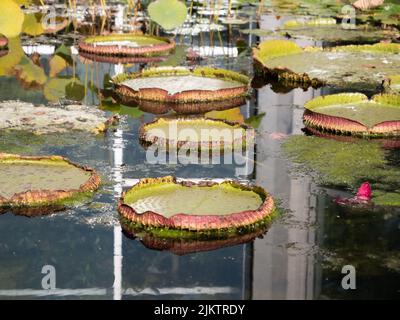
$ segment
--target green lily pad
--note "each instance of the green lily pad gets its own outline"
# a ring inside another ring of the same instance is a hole
[[[248,126],[242,124],[229,122],[223,120],[198,117],[200,118],[160,118],[152,122],[143,125],[140,130],[140,141],[149,144],[156,144],[162,148],[171,149],[178,149],[182,147],[197,149],[216,149],[225,150],[242,149],[253,137],[252,132]]]
[[[165,29],[170,30],[180,26],[185,22],[187,15],[187,8],[184,2],[176,0],[156,0],[151,3],[148,7],[148,12],[151,19],[152,20],[157,23]]]
[[[395,39],[400,37],[400,32],[393,30],[385,30],[367,25],[357,25],[352,28],[344,28],[341,24],[337,24],[335,19],[313,19],[308,21],[303,21],[293,20],[286,22],[283,28],[279,30],[280,33],[288,37],[298,39],[308,39],[334,43],[339,43],[343,44],[348,43],[357,43],[361,44],[366,43],[375,43],[382,40]]]
[[[73,199],[97,189],[100,183],[100,177],[92,169],[79,166],[64,158],[56,156],[44,157],[30,157],[2,153],[0,157],[0,207],[12,208],[16,207],[49,206],[49,205],[60,204]]]
[[[378,95],[369,101],[367,96],[360,94],[345,93],[319,97],[305,104],[306,111],[305,118],[307,124],[325,129],[336,130],[339,132],[350,132],[353,134],[374,135],[372,134],[393,135],[400,135],[400,96],[392,95]]]
[[[377,90],[388,76],[397,72],[400,68],[400,44],[390,43],[381,43],[373,45],[347,46],[341,46],[323,50],[319,48],[312,47],[303,49],[292,42],[281,40],[272,40],[261,43],[258,48],[254,50],[253,56],[257,64],[258,69],[267,74],[274,75],[281,81],[301,84],[320,85],[324,84],[340,88],[363,90]]]
[[[271,220],[275,213],[274,200],[263,188],[247,186],[231,181],[216,183],[209,181],[201,181],[197,183],[183,181],[178,183],[172,176],[152,179],[144,179],[124,193],[118,205],[118,209],[124,224],[128,224],[130,229],[135,227],[154,228],[154,232],[171,238],[182,237],[190,238],[205,234],[211,237],[217,234],[246,232],[262,226],[266,222]],[[161,232],[169,228],[171,232]]]

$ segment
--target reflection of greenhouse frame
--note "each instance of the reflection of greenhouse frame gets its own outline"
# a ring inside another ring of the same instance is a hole
[[[239,73],[227,70],[207,67],[199,67],[192,69],[181,67],[163,67],[159,68],[152,68],[135,73],[117,75],[113,80],[118,94],[125,102],[142,100],[177,103],[204,102],[218,101],[246,96],[249,88],[249,78]],[[179,76],[194,76],[221,80],[228,82],[237,82],[239,86],[214,90],[204,89],[196,89],[177,92],[171,95],[166,90],[155,87],[148,87],[135,90],[124,84],[124,81],[146,78],[157,77],[165,77],[167,82],[168,77],[175,77]]]
[[[370,105],[376,108],[383,108],[387,107],[394,108],[399,108],[399,116],[400,114],[400,95],[376,95],[370,101],[366,95],[355,93],[345,93],[343,94],[337,94],[319,97],[310,101],[305,104],[304,122],[307,128],[311,129],[311,131],[316,130],[327,133],[332,133],[342,135],[350,135],[364,137],[380,138],[385,137],[400,137],[400,119],[387,120],[368,126],[361,122],[354,119],[350,119],[340,115],[335,116],[322,113],[322,107],[343,105],[344,108],[346,105],[357,104]]]
[[[87,37],[80,42],[78,46],[80,51],[88,54],[114,56],[124,56],[149,57],[166,54],[175,48],[175,41],[166,38],[137,34],[114,34],[116,35],[98,36]],[[98,45],[102,42],[114,42],[123,41],[141,42],[141,41],[150,43],[136,46],[126,46],[120,44],[110,45]],[[155,44],[151,44],[152,40],[156,42]]]
[[[162,185],[171,184],[180,185],[189,188],[194,186],[208,188],[218,185],[218,183],[210,181],[202,181],[198,183],[194,183],[189,181],[182,181],[178,182],[174,177],[164,177],[162,178],[153,178],[143,179],[137,184],[127,191],[123,193],[118,205],[118,210],[121,216],[122,223],[127,225],[129,229],[139,228],[158,236],[170,238],[198,238],[202,236],[206,238],[220,237],[225,234],[242,234],[250,232],[265,225],[270,222],[276,211],[273,198],[263,188],[256,186],[252,187],[231,181],[222,182],[221,185],[225,185],[239,190],[248,191],[252,191],[259,195],[263,201],[259,208],[255,210],[250,210],[223,215],[192,215],[183,213],[174,215],[168,218],[159,213],[148,211],[141,213],[136,212],[134,208],[125,203],[125,199],[127,195],[143,188]]]
[[[0,153],[0,165],[2,162],[9,163],[28,163],[44,165],[64,164],[72,166],[90,174],[89,178],[76,189],[54,190],[29,190],[17,193],[8,198],[2,197],[0,195],[0,208],[16,208],[17,210],[22,208],[45,207],[49,207],[53,206],[59,209],[59,207],[79,200],[87,194],[96,190],[100,184],[101,180],[99,175],[91,168],[78,165],[65,158],[58,156],[24,156]]]

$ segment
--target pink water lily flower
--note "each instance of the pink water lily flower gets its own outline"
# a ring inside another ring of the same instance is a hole
[[[344,198],[338,197],[334,199],[334,203],[335,202],[342,205],[350,205],[367,204],[371,202],[372,196],[371,186],[370,186],[369,182],[364,182],[358,190],[358,191],[355,197],[349,198]]]

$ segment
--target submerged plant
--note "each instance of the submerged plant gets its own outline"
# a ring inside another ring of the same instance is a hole
[[[335,187],[344,187],[354,191],[362,182],[368,181],[371,185],[373,192],[372,202],[376,205],[392,206],[397,205],[400,201],[400,170],[396,167],[391,165],[386,159],[386,153],[377,142],[360,140],[356,143],[338,141],[322,138],[310,136],[291,136],[283,144],[283,151],[294,163],[298,164],[300,170],[305,170],[313,173],[319,183],[323,185]]]

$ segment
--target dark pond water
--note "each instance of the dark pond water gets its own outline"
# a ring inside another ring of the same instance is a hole
[[[399,211],[353,211],[333,204],[332,197],[345,192],[319,187],[310,175],[297,172],[281,151],[282,140],[274,139],[274,132],[289,135],[302,135],[303,104],[314,97],[334,91],[328,88],[303,90],[295,89],[284,93],[275,93],[268,84],[253,91],[252,96],[240,111],[244,118],[266,112],[258,129],[255,158],[248,160],[251,174],[242,179],[264,186],[279,201],[282,213],[263,237],[247,243],[234,245],[209,251],[179,255],[167,250],[161,251],[149,248],[138,239],[133,239],[122,233],[116,209],[116,201],[121,192],[141,178],[171,175],[187,179],[201,178],[216,179],[236,178],[236,165],[163,165],[149,164],[146,160],[146,152],[137,139],[139,126],[154,119],[155,115],[132,108],[130,115],[124,115],[116,128],[99,137],[83,134],[34,137],[28,134],[19,136],[0,133],[0,150],[28,154],[58,154],[96,169],[102,176],[105,182],[90,203],[47,216],[27,218],[7,212],[0,216],[0,298],[93,299],[318,299],[400,298],[400,222]],[[146,65],[117,65],[102,63],[85,64],[74,54],[75,68],[70,67],[61,75],[76,74],[82,84],[92,82],[98,88],[104,88],[104,80],[123,70],[138,70]],[[42,89],[25,88],[13,77],[0,77],[0,100],[21,100],[38,104],[48,102]],[[251,57],[245,55],[238,58],[215,57],[204,60],[200,64],[217,66],[252,74]],[[343,265],[354,265],[357,272],[357,290],[344,290],[340,284],[344,276],[341,272]],[[56,290],[50,291],[42,290],[42,267],[51,264],[56,270]],[[45,50],[54,50],[55,46],[30,45],[23,42],[24,52],[41,52],[41,61],[47,73],[49,60],[53,56]],[[283,23],[286,18],[264,15],[260,23],[263,29],[273,29]],[[98,106],[97,89],[88,87],[82,103]],[[221,33],[223,45],[235,54],[226,31]],[[241,38],[251,45],[262,39],[242,34]],[[239,37],[239,31],[235,27],[229,37]],[[399,158],[399,152],[394,151],[393,161]],[[207,44],[210,40],[206,33],[203,38]],[[195,46],[199,38],[194,37]]]

